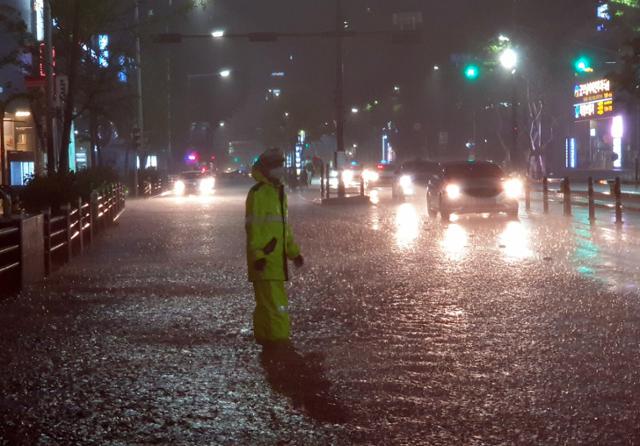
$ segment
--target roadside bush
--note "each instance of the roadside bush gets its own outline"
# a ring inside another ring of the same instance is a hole
[[[92,191],[96,190],[100,193],[104,192],[107,186],[119,182],[119,176],[113,169],[106,167],[98,167],[96,168],[82,170],[76,173],[77,194],[85,201],[89,200]]]

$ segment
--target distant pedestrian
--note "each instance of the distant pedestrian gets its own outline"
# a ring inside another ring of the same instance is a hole
[[[277,348],[284,345],[288,347],[290,342],[290,323],[288,311],[288,298],[285,288],[285,283],[288,279],[288,260],[292,260],[297,268],[305,264],[299,246],[295,243],[292,231],[287,221],[288,213],[288,205],[283,183],[284,169],[284,154],[278,149],[269,149],[260,156],[252,170],[252,175],[257,184],[252,187],[246,199],[246,221],[248,274],[254,288],[256,305],[253,317],[254,340],[265,349]]]
[[[303,188],[305,188],[308,186],[309,178],[306,168],[304,170],[303,168],[300,177],[300,183]]]

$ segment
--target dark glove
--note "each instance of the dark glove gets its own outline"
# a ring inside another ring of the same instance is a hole
[[[298,255],[297,257],[293,259],[294,265],[298,268],[302,267],[304,264],[304,259],[302,255]]]
[[[265,258],[263,258],[256,260],[254,263],[254,267],[256,271],[262,272],[265,270],[267,262]]]

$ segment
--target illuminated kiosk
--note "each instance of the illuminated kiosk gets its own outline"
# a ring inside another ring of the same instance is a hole
[[[574,89],[574,123],[571,134],[565,141],[564,167],[568,170],[612,172],[633,168],[634,158],[630,153],[628,121],[624,112],[619,108],[609,79],[603,78],[588,82],[577,84]]]

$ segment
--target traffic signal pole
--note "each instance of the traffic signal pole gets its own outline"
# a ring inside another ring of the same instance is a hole
[[[141,43],[139,29],[140,22],[139,15],[139,5],[140,1],[136,0],[134,13],[136,26],[138,27],[136,38],[136,52],[135,56],[137,69],[136,73],[137,91],[138,98],[137,105],[137,115],[138,127],[140,134],[140,138],[139,147],[134,147],[134,163],[133,194],[134,198],[138,196],[138,163],[139,149],[144,148],[144,126],[142,86],[142,68]]]
[[[336,0],[336,94],[335,103],[336,125],[336,141],[337,145],[334,162],[338,173],[338,197],[343,198],[346,194],[346,190],[343,178],[343,163],[345,159],[344,140],[344,72],[343,49],[343,43],[342,32],[344,27],[342,13],[341,0]]]

